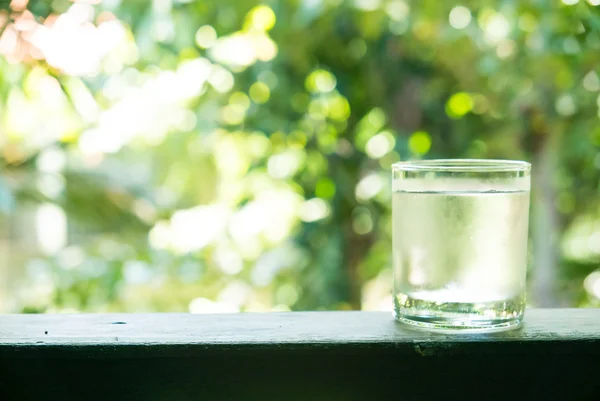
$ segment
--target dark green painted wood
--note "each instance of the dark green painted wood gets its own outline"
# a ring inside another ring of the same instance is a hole
[[[221,315],[149,314],[113,315],[0,315],[0,400],[290,400],[374,400],[455,400],[600,400],[600,309],[528,310],[524,328],[515,331],[482,335],[445,335],[409,330],[393,321],[389,313],[347,312],[324,312]]]

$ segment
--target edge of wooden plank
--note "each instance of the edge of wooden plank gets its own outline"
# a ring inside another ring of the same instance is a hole
[[[85,314],[63,315],[0,315],[0,347],[50,346],[75,345],[81,346],[166,345],[254,345],[285,344],[357,344],[443,343],[562,341],[600,341],[600,309],[533,309],[527,311],[524,326],[516,330],[498,333],[482,334],[441,334],[414,330],[394,321],[390,313],[382,312],[303,312],[212,315],[168,314]]]

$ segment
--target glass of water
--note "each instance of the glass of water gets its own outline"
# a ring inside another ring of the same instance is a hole
[[[518,327],[522,321],[525,307],[525,286],[530,188],[530,163],[521,161],[487,160],[432,160],[397,163],[393,165],[393,234],[394,308],[396,320],[418,327],[440,331],[495,331]]]

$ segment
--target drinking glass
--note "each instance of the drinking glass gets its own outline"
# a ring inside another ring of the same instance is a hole
[[[518,327],[524,316],[531,164],[522,161],[461,159],[402,162],[393,165],[393,255],[394,277],[394,313],[397,320],[418,327],[440,331],[497,331]]]

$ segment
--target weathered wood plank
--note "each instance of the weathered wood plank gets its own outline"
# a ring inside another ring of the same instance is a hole
[[[525,325],[522,329],[500,333],[455,335],[441,334],[412,330],[394,321],[390,313],[382,312],[298,312],[292,313],[201,315],[181,314],[126,314],[20,315],[0,315],[0,346],[4,351],[10,346],[62,345],[66,346],[134,344],[239,344],[306,344],[317,345],[323,343],[412,343],[420,341],[456,342],[539,341],[558,339],[564,341],[594,339],[600,339],[600,309],[536,309],[528,311]]]
[[[328,312],[219,315],[153,314],[101,315],[0,315],[0,400],[58,399],[65,400],[97,399],[112,400],[433,400],[441,399],[532,400],[545,399],[600,400],[600,309],[528,310],[524,328],[514,331],[490,334],[449,335],[410,330],[394,322],[388,313]]]

